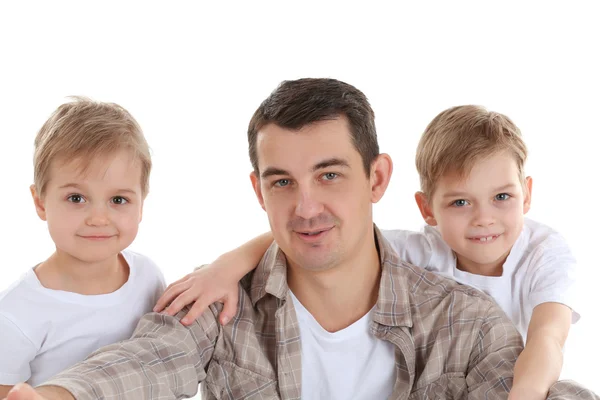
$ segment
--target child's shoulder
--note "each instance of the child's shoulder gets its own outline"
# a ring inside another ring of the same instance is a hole
[[[512,253],[514,253],[513,259],[518,268],[528,271],[527,273],[536,273],[540,271],[544,271],[550,268],[558,268],[565,269],[565,266],[575,266],[575,260],[570,248],[566,240],[559,232],[545,224],[529,219],[525,219],[523,230],[521,235],[513,247]]]
[[[149,257],[137,252],[127,249],[122,251],[122,254],[131,269],[135,269],[137,273],[142,273],[146,275],[163,276],[162,272],[155,262]]]
[[[19,332],[31,343],[39,342],[46,329],[47,321],[44,306],[48,306],[48,301],[38,289],[38,282],[33,269],[30,269],[6,289],[0,293],[0,330],[6,329],[15,332]]]
[[[21,277],[4,290],[0,292],[0,312],[5,309],[10,309],[23,303],[23,298],[30,298],[35,295],[35,285],[31,284],[35,274],[32,267],[24,273]]]
[[[123,256],[127,262],[130,268],[130,281],[135,281],[134,287],[137,292],[144,292],[149,291],[153,294],[156,290],[162,293],[166,286],[165,279],[162,271],[154,261],[148,257],[140,253],[127,249],[122,251]]]
[[[525,243],[524,244],[529,251],[535,250],[540,251],[550,251],[562,248],[563,247],[568,247],[566,239],[557,231],[551,227],[540,222],[525,217],[524,227],[522,236]]]

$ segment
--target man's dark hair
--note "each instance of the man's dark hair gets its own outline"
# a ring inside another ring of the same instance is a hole
[[[272,123],[285,129],[298,130],[309,124],[319,121],[334,119],[344,115],[348,122],[354,146],[361,156],[366,174],[369,176],[372,162],[379,154],[379,149],[374,120],[374,113],[365,95],[359,90],[351,85],[334,79],[316,78],[304,78],[291,81],[283,81],[261,104],[254,114],[249,124],[248,133],[249,155],[255,173],[259,176],[257,149],[257,138],[259,130],[265,126]]]

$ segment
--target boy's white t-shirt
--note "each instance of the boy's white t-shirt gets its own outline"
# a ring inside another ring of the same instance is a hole
[[[575,275],[576,262],[564,238],[550,227],[526,218],[522,232],[513,246],[503,266],[502,276],[492,277],[473,274],[459,270],[456,266],[456,257],[452,250],[445,242],[436,228],[427,225],[422,232],[395,230],[382,231],[384,236],[403,260],[431,271],[453,278],[458,282],[472,286],[490,295],[500,306],[516,326],[521,335],[526,339],[527,329],[534,309],[537,305],[548,302],[562,303],[572,309],[572,323],[578,322],[580,316],[576,310]]]
[[[128,281],[115,292],[101,295],[83,295],[70,292],[49,289],[42,286],[33,269],[28,270],[17,282],[0,294],[0,385],[12,385],[25,381],[34,386],[42,383],[51,377],[84,359],[92,352],[106,345],[129,338],[143,315],[151,311],[166,286],[162,272],[148,257],[125,249],[122,253],[130,268]]]
[[[302,350],[302,400],[320,399],[335,400],[353,399],[358,400],[386,399],[391,395],[396,378],[395,357],[395,349],[392,343],[378,339],[370,333],[369,329],[372,318],[373,310],[345,329],[332,333],[325,330],[313,317],[290,291],[299,324]]]

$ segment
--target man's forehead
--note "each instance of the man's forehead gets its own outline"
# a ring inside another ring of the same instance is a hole
[[[347,164],[351,164],[356,157],[361,158],[353,144],[352,138],[345,119],[335,119],[315,122],[296,130],[283,128],[275,124],[268,124],[259,131],[257,137],[257,153],[259,169],[261,173],[267,168],[294,168],[311,169],[318,164],[333,159],[346,160]]]

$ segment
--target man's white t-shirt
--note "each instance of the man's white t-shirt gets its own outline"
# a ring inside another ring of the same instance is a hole
[[[12,385],[25,381],[34,386],[42,383],[49,378],[84,359],[92,352],[103,346],[129,338],[137,325],[138,321],[145,313],[150,312],[165,288],[165,282],[161,271],[149,258],[126,249],[122,253],[130,268],[128,281],[115,292],[101,295],[83,295],[70,292],[49,289],[42,286],[33,269],[28,270],[18,281],[0,294],[0,385]]]
[[[576,262],[564,238],[550,227],[526,218],[523,230],[511,250],[503,266],[503,275],[498,277],[482,276],[459,270],[456,266],[456,258],[454,252],[445,242],[436,228],[427,225],[422,232],[395,230],[382,231],[384,236],[403,260],[431,271],[453,278],[458,282],[472,286],[490,295],[499,305],[514,323],[525,340],[533,309],[538,305],[549,301],[564,304],[572,309],[572,323],[578,322],[580,316],[576,310],[575,275]]]
[[[332,333],[325,330],[313,317],[290,291],[300,328],[302,355],[302,400],[324,399],[331,400],[344,400],[348,399],[361,400],[386,399],[391,395],[396,377],[394,344],[376,338],[369,330],[372,318],[373,310],[345,329]]]

